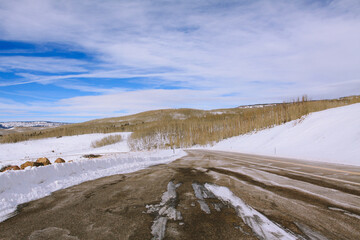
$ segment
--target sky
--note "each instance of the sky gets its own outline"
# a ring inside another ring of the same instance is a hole
[[[272,0],[196,0],[173,1],[169,0],[91,0],[83,1],[61,0],[0,0],[0,121],[46,120],[66,122],[81,122],[92,119],[120,116],[154,109],[179,108],[216,109],[250,104],[280,102],[294,99],[306,94],[312,99],[332,98],[360,94],[360,0]]]

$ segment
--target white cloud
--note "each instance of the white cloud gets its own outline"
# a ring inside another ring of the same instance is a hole
[[[360,89],[360,44],[360,2],[356,0],[316,1],[235,1],[226,3],[222,1],[184,1],[178,2],[160,1],[68,1],[22,0],[24,1],[1,1],[0,6],[0,34],[3,39],[40,43],[45,42],[55,42],[64,43],[76,49],[92,54],[99,63],[97,70],[87,69],[81,61],[73,60],[46,59],[30,63],[29,59],[8,57],[0,66],[3,70],[17,68],[55,73],[68,71],[74,73],[58,76],[21,75],[26,77],[25,82],[53,82],[79,78],[86,82],[86,78],[118,78],[121,89],[121,78],[142,77],[148,81],[159,81],[163,87],[170,84],[193,89],[172,91],[166,90],[155,90],[114,93],[122,89],[108,90],[101,88],[91,88],[85,84],[66,87],[75,89],[102,93],[104,95],[65,99],[59,103],[61,112],[72,108],[79,112],[81,107],[93,115],[97,111],[108,114],[119,109],[113,103],[125,103],[129,112],[166,107],[189,106],[203,108],[210,106],[215,108],[221,104],[234,106],[251,102],[280,101],[285,98],[295,97],[307,93],[313,98],[326,97],[335,97],[357,93]],[[148,98],[146,93],[159,94],[160,99]],[[93,107],[88,107],[81,101],[93,101]],[[218,97],[225,94],[236,96],[231,98]],[[169,95],[170,92],[182,95],[174,97]]]
[[[210,109],[210,108],[224,106],[224,104],[230,106],[239,99],[232,97],[223,97],[221,92],[214,91],[178,90],[170,90],[157,89],[153,90],[124,91],[98,96],[85,96],[66,99],[54,102],[44,101],[36,101],[26,104],[18,104],[12,101],[7,103],[0,103],[0,112],[9,113],[15,111],[27,113],[36,112],[38,116],[32,118],[38,120],[44,115],[50,116],[57,115],[59,120],[65,120],[70,114],[74,120],[77,117],[97,117],[114,116],[114,111],[118,115],[122,115],[135,113],[147,110],[182,107],[190,107]],[[214,105],[214,102],[218,102],[218,105]]]
[[[48,73],[55,73],[78,72],[86,72],[87,70],[80,65],[85,65],[85,62],[73,59],[66,59],[50,57],[35,57],[13,56],[0,56],[0,68],[5,71],[18,70],[27,70],[43,72]]]
[[[40,100],[22,104],[12,101],[5,101],[0,98],[0,120],[9,120],[9,116],[14,116],[10,119],[47,120],[45,119],[60,121],[83,121],[87,119],[99,118],[126,115],[154,109],[179,108],[187,108],[210,109],[229,107],[234,107],[245,104],[269,102],[270,103],[285,100],[292,100],[295,96],[299,96],[307,93],[311,96],[314,92],[322,97],[337,97],[338,93],[347,92],[353,94],[359,94],[356,88],[360,83],[360,79],[351,81],[345,83],[341,82],[324,85],[313,85],[304,86],[305,92],[297,91],[291,88],[286,94],[281,90],[275,87],[254,89],[248,88],[243,90],[249,94],[229,94],[228,88],[223,88],[207,90],[174,89],[170,90],[158,89],[128,91],[121,89],[114,89],[113,92],[107,92],[102,95],[92,96],[85,96],[63,99],[55,102]],[[265,96],[261,99],[251,94],[253,91],[258,91],[258,94]],[[101,89],[92,89],[96,92],[101,92]],[[280,100],[278,95],[282,95]]]

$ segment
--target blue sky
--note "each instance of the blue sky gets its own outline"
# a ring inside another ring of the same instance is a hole
[[[98,118],[118,116],[154,109],[184,107],[206,109],[233,107],[240,105],[290,100],[306,93],[313,99],[340,97],[360,93],[360,4],[359,0],[309,1],[266,0],[252,1],[204,1],[136,0],[132,1],[110,0],[73,1],[69,0],[22,0],[14,1],[0,0],[0,121],[27,120],[43,120],[77,122]]]

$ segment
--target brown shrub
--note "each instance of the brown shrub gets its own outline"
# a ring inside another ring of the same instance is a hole
[[[118,142],[122,141],[122,137],[119,133],[118,135],[111,135],[103,138],[94,142],[90,145],[94,148],[102,147],[108,145],[114,144]]]

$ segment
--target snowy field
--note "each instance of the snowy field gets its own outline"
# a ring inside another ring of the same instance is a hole
[[[352,105],[330,109],[310,114],[303,119],[292,121],[288,123],[254,133],[239,136],[224,140],[211,147],[212,150],[217,150],[264,155],[294,158],[299,159],[354,165],[360,166],[360,104],[354,104]]]
[[[56,158],[60,157],[66,160],[74,160],[74,161],[82,159],[82,155],[87,154],[91,154],[115,152],[130,152],[127,143],[127,137],[132,133],[128,133],[123,133],[95,134],[90,134],[71,136],[66,136],[59,138],[51,138],[27,141],[15,143],[4,144],[0,144],[0,167],[9,164],[21,164],[28,160],[32,160],[33,161],[41,157],[47,157],[52,163]],[[98,148],[92,148],[91,143],[110,135],[116,135],[121,134],[123,139],[121,142],[114,144]]]
[[[126,140],[130,133],[122,133],[123,137],[123,142],[94,149],[90,146],[93,141],[98,140],[106,136],[116,134],[116,132],[111,134],[91,134],[29,141],[17,143],[0,145],[0,153],[1,165],[14,164],[19,165],[27,160],[35,160],[39,157],[47,157],[53,162],[57,157],[61,157],[67,160],[74,160],[74,162],[66,163],[54,164],[47,166],[35,168],[30,168],[20,171],[7,171],[0,174],[0,222],[8,218],[16,209],[16,205],[44,197],[55,191],[88,181],[103,177],[117,174],[133,172],[154,165],[168,163],[187,154],[183,151],[178,149],[174,155],[172,150],[151,151],[137,152],[129,152]],[[94,159],[83,158],[82,154],[101,153],[102,157]]]

